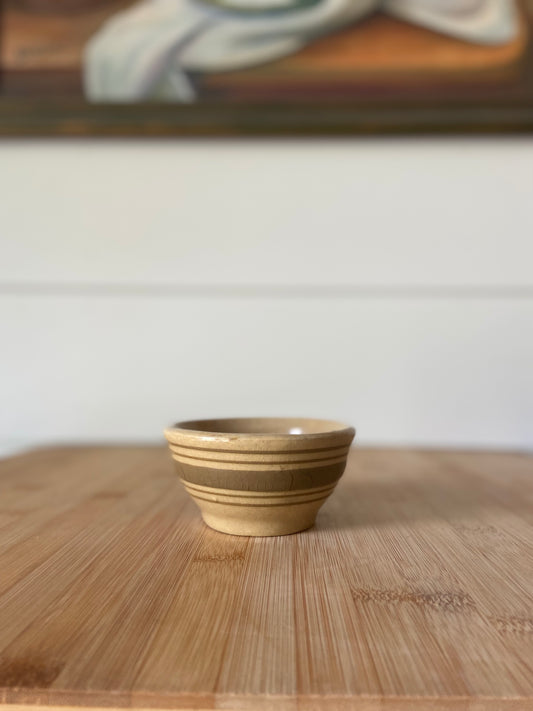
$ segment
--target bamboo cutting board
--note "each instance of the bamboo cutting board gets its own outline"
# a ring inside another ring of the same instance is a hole
[[[168,454],[161,448],[110,447],[41,450],[0,462],[0,699],[7,711],[35,706],[68,707],[322,711],[484,711],[533,709],[533,457],[525,455],[354,449],[345,477],[320,514],[315,529],[292,536],[267,539],[234,538],[207,529],[175,477]]]

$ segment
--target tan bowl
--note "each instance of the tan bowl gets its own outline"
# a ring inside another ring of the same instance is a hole
[[[353,428],[337,422],[303,418],[238,418],[181,422],[165,431],[172,455],[185,488],[198,504],[206,525],[225,533],[248,536],[273,536],[294,533],[311,527],[321,506],[330,494],[344,471],[348,454],[355,432]]]

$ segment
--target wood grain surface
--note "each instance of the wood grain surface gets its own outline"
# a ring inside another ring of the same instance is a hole
[[[198,709],[406,711],[412,709],[473,711],[533,709],[533,458],[529,455],[353,449],[344,478],[319,515],[315,529],[291,536],[263,539],[230,537],[208,529],[176,478],[169,456],[162,447],[49,448],[0,462],[0,702],[15,711],[38,705],[60,707]]]

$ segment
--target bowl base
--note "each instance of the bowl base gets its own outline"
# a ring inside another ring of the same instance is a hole
[[[206,514],[202,513],[202,517],[205,524],[209,527],[219,532],[236,536],[259,537],[267,537],[288,535],[300,532],[309,529],[314,525],[316,517],[316,511],[312,516],[298,521],[275,521],[261,520],[253,521],[233,520],[227,517]]]
[[[278,492],[252,492],[234,491],[201,486],[184,481],[185,487],[200,508],[204,522],[212,529],[232,535],[262,537],[286,535],[305,530],[313,526],[319,509],[334,489],[334,485],[306,490]]]

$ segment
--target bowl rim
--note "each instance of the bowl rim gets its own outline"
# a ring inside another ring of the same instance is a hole
[[[306,417],[291,417],[249,416],[247,417],[218,417],[201,419],[183,420],[176,423],[165,429],[165,434],[174,435],[178,434],[191,437],[199,437],[203,439],[245,439],[286,440],[297,441],[322,439],[326,437],[347,436],[355,437],[356,431],[354,427],[340,421],[320,418]],[[298,433],[282,432],[276,433],[270,432],[248,432],[240,430],[230,431],[221,431],[201,428],[202,423],[229,421],[251,421],[253,420],[286,421],[293,421],[296,428],[299,423],[320,422],[329,427],[317,432]],[[199,427],[192,427],[188,425],[196,425]]]

